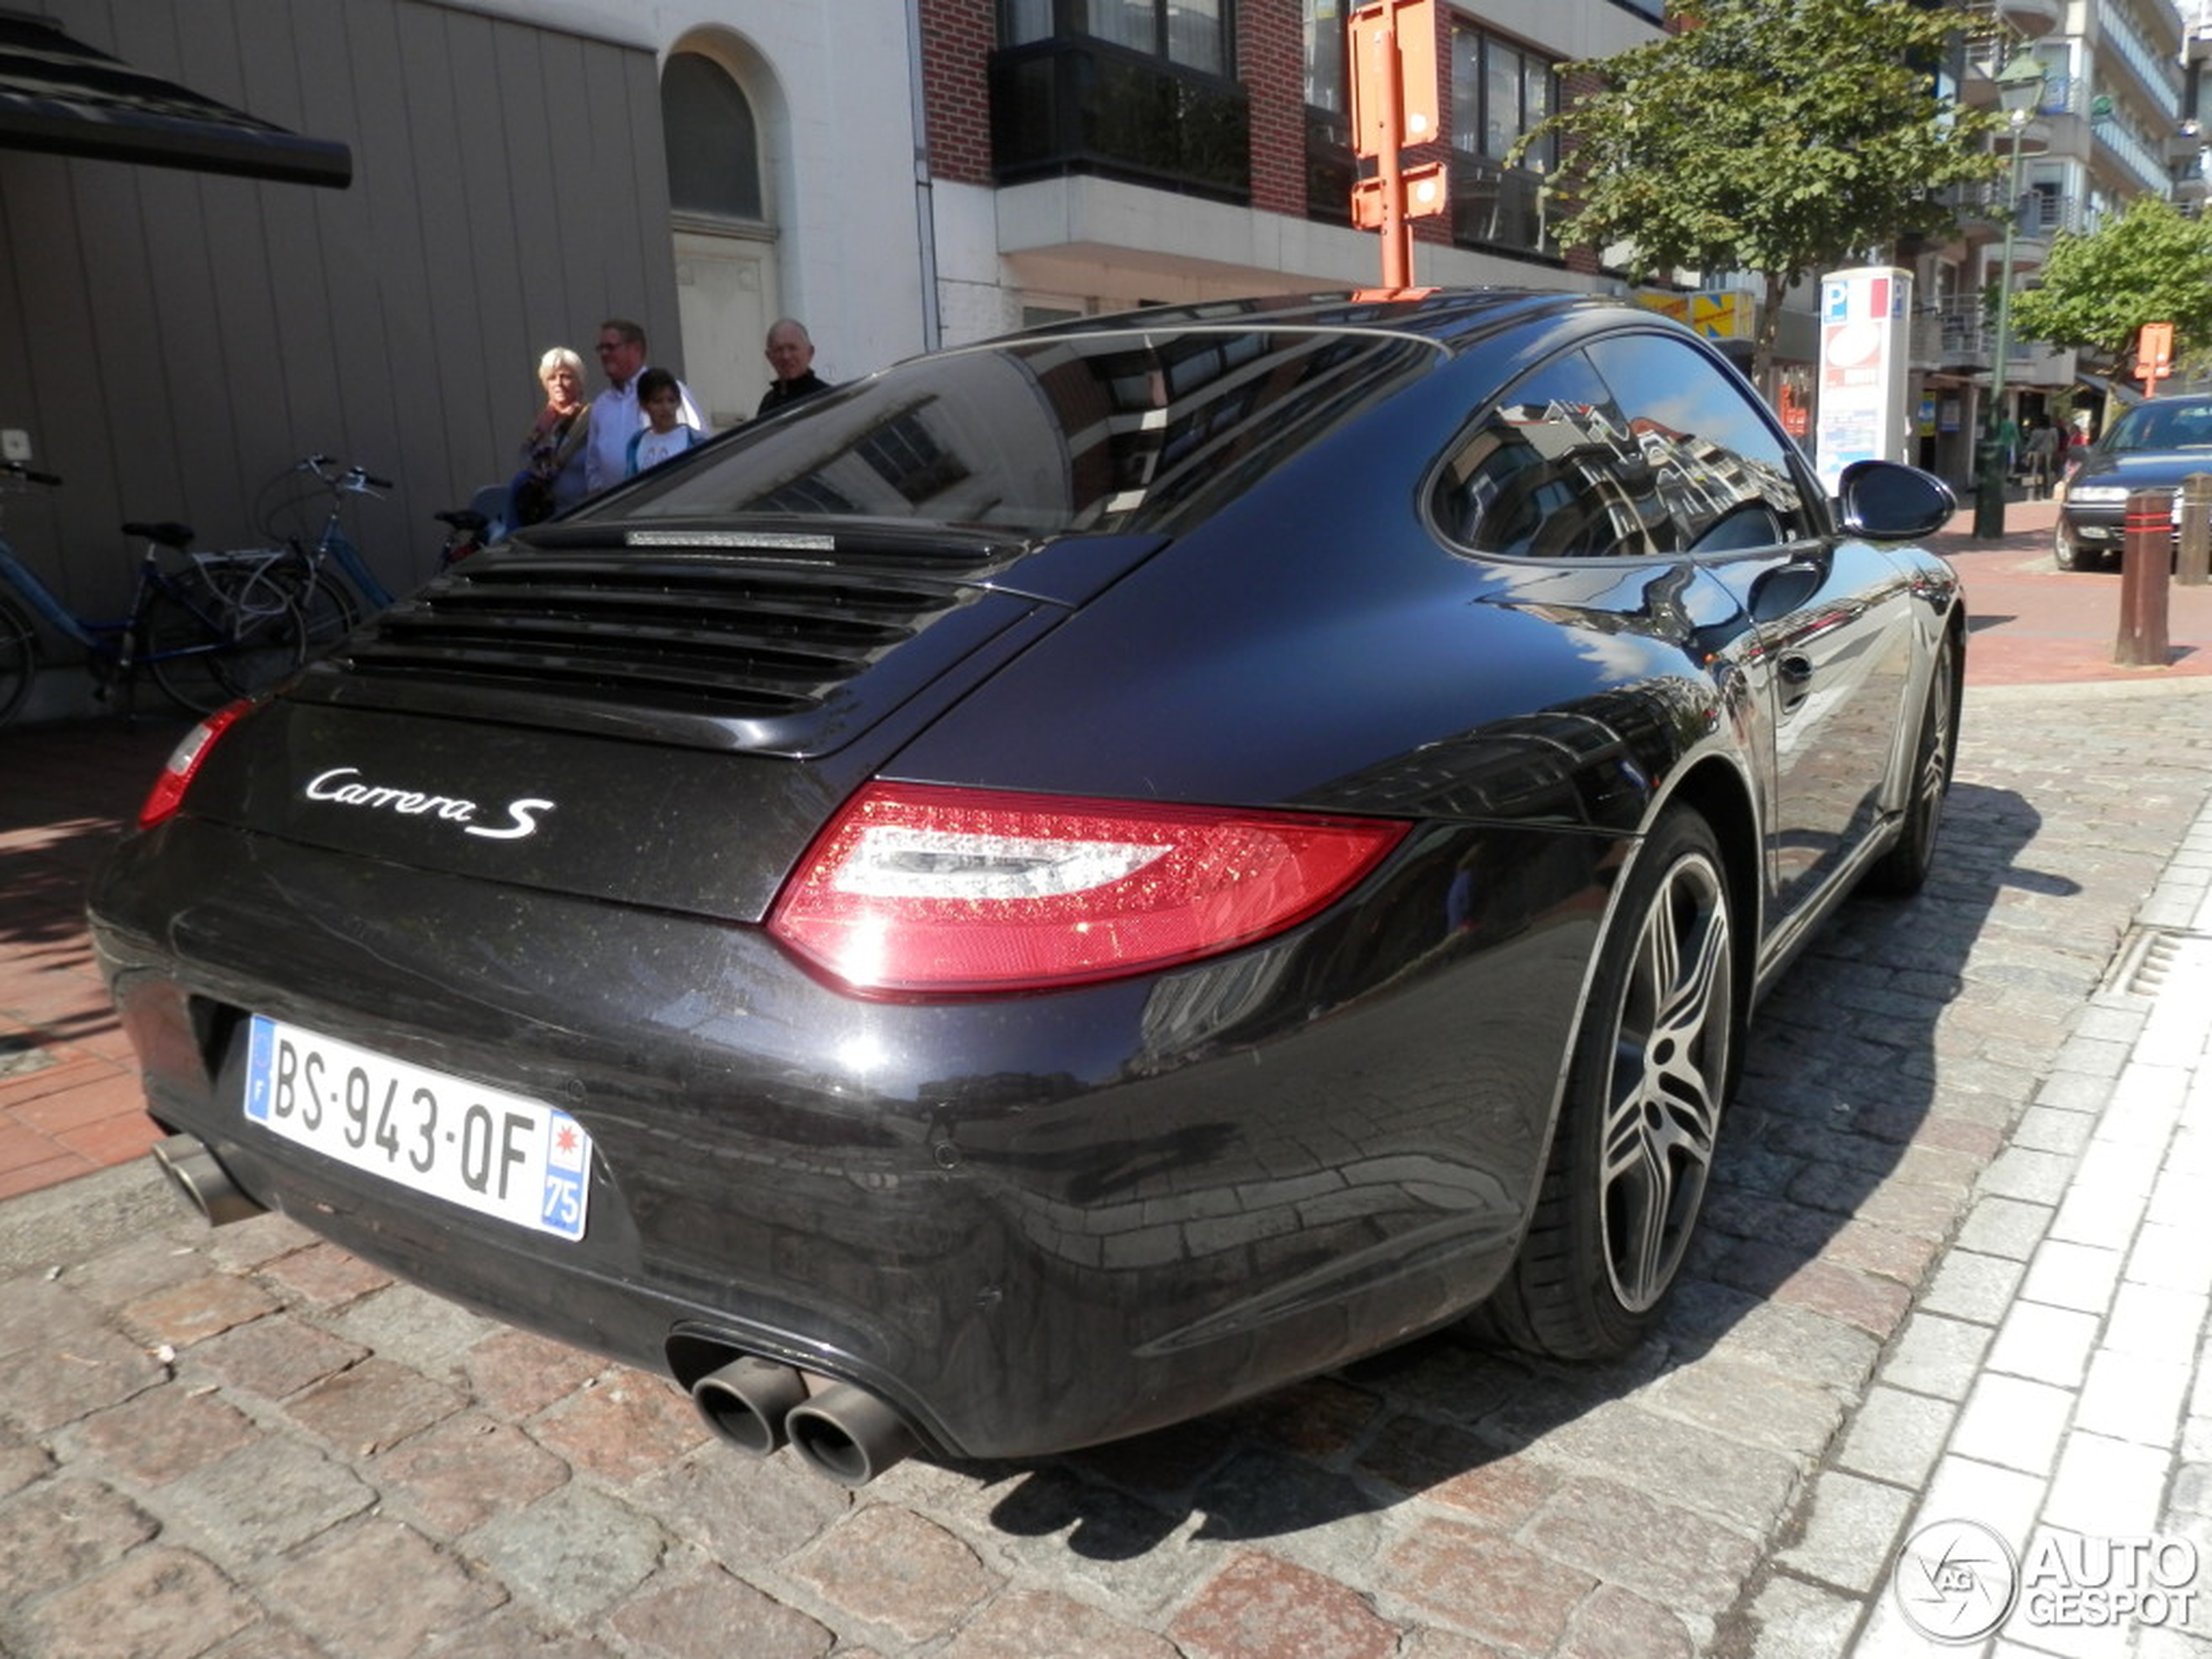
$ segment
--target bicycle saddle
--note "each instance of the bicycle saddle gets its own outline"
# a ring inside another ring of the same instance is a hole
[[[125,536],[146,539],[165,546],[181,550],[188,547],[195,538],[192,527],[173,521],[162,521],[151,523],[125,523],[119,528]]]

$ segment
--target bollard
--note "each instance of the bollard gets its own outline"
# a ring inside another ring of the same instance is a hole
[[[2172,493],[2146,490],[2131,493],[2126,501],[2123,540],[2120,631],[2113,661],[2126,666],[2166,666],[2168,658],[2168,619],[2172,556]]]
[[[2177,581],[2183,585],[2204,585],[2212,575],[2212,474],[2193,472],[2183,479],[2181,492],[2181,511],[2176,570]]]

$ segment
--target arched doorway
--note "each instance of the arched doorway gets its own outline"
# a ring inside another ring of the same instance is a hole
[[[775,257],[776,232],[761,121],[728,56],[705,41],[671,52],[661,76],[662,116],[668,161],[674,253],[686,380],[708,421],[718,430],[749,419],[770,379],[761,350],[765,330],[780,313]]]

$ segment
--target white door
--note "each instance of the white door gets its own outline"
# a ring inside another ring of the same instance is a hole
[[[678,230],[673,239],[685,381],[708,421],[718,432],[751,419],[771,379],[763,348],[767,329],[779,315],[773,244],[768,240]]]

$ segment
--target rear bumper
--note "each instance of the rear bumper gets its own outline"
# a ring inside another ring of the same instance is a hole
[[[1480,1301],[1509,1262],[1537,1175],[1597,917],[1603,840],[1545,832],[1432,831],[1386,873],[1386,899],[1320,919],[1264,948],[1161,976],[1043,996],[923,1006],[855,1001],[807,979],[756,928],[517,890],[326,853],[180,819],[123,846],[94,881],[93,937],[163,1123],[205,1140],[246,1193],[388,1269],[488,1313],[691,1381],[671,1338],[700,1336],[853,1381],[892,1404],[941,1453],[1026,1456],[1120,1437],[1197,1414],[1432,1328]],[[574,1244],[454,1209],[268,1135],[239,1106],[246,1016],[256,1012],[563,1107],[595,1137],[590,1228]],[[1531,896],[1508,916],[1447,933],[1445,894],[1478,833],[1502,887]]]

